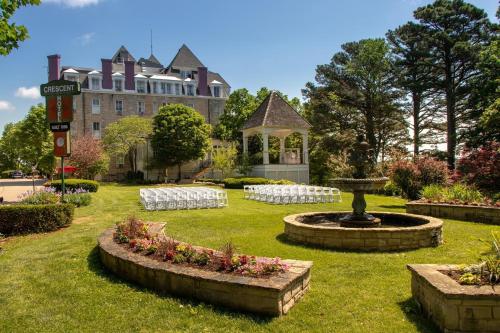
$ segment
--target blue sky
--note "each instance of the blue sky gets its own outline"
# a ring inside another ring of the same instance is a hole
[[[150,28],[153,32],[154,55],[164,64],[168,64],[180,46],[185,42],[209,69],[221,73],[233,89],[245,87],[254,92],[262,86],[280,90],[291,96],[301,96],[301,90],[306,82],[314,80],[316,65],[326,63],[343,43],[371,37],[382,37],[388,29],[392,29],[412,19],[412,10],[431,1],[425,0],[266,0],[239,1],[229,0],[204,1],[88,0],[46,0],[41,6],[21,8],[13,18],[16,23],[26,25],[32,37],[6,57],[0,57],[0,130],[6,123],[22,119],[31,105],[44,101],[37,95],[38,86],[47,80],[47,55],[57,53],[62,55],[62,65],[69,65],[100,68],[100,59],[111,57],[121,44],[125,45],[136,59],[149,56]],[[473,4],[486,10],[492,21],[498,4],[497,0],[468,0]]]

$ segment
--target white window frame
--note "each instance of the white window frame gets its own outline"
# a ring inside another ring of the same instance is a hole
[[[92,114],[100,114],[101,112],[101,103],[100,98],[96,97],[93,97],[91,103],[92,110]],[[96,101],[99,103],[94,103]]]
[[[102,90],[102,77],[99,75],[89,75],[89,85],[91,90]],[[97,80],[98,82],[97,87],[95,87],[94,82],[94,80]]]
[[[147,80],[143,79],[136,79],[136,92],[139,93],[143,94],[147,93]],[[139,91],[139,86],[140,82],[142,85],[143,83],[144,91]]]
[[[169,83],[165,82],[161,82],[160,85],[160,90],[161,94],[166,94],[167,92],[167,84]]]
[[[116,99],[115,102],[115,113],[119,115],[123,115],[123,109],[124,103],[122,99]],[[118,106],[119,102],[121,105],[121,110],[119,110],[117,106]]]
[[[174,90],[174,95],[181,95],[182,93],[182,88],[180,83],[175,83]]]
[[[78,74],[64,73],[64,79],[68,81],[80,82],[79,81],[79,76]]]
[[[124,79],[122,78],[113,78],[113,90],[116,91],[124,91]],[[118,86],[116,84],[118,82],[120,83],[120,87],[118,90]]]
[[[143,101],[137,101],[137,105],[136,103],[137,109],[137,113],[138,115],[143,116],[145,113],[145,102]]]
[[[101,138],[101,127],[100,122],[93,122],[92,134],[94,138],[99,139]],[[95,128],[98,127],[98,129]],[[97,123],[97,127],[96,125]]]

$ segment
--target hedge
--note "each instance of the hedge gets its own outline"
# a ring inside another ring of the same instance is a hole
[[[11,178],[12,173],[16,171],[14,170],[7,170],[0,172],[0,178],[4,179]]]
[[[225,188],[236,189],[242,189],[246,185],[257,185],[274,184],[287,185],[294,184],[294,182],[284,179],[280,180],[276,180],[264,178],[257,178],[244,177],[240,178],[228,178],[224,179],[223,183]]]
[[[30,205],[14,204],[16,205],[0,206],[0,233],[7,235],[23,234],[53,231],[70,224],[73,220],[74,208],[74,204],[60,204],[38,205]]]
[[[70,190],[75,190],[80,188],[87,191],[92,192],[97,192],[99,187],[99,183],[95,181],[82,179],[65,179],[65,189]],[[61,180],[55,180],[53,181],[49,181],[44,184],[45,187],[54,187],[58,191],[62,191],[61,184]]]

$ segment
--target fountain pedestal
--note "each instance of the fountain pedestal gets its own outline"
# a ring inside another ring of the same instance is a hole
[[[353,227],[357,228],[376,227],[380,225],[381,220],[366,212],[367,205],[364,196],[365,192],[375,190],[382,188],[389,179],[385,177],[379,178],[356,179],[352,178],[341,178],[333,179],[333,185],[343,191],[352,191],[354,195],[352,203],[353,212],[344,216],[339,220],[342,227]]]

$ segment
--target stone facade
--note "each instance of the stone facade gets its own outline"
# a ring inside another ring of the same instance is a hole
[[[393,218],[399,218],[402,220],[413,218],[425,221],[423,225],[403,227],[365,228],[355,228],[333,227],[302,223],[300,219],[305,216],[320,214],[346,214],[352,212],[323,212],[319,213],[314,212],[308,213],[291,215],[284,218],[285,226],[285,233],[291,241],[329,248],[337,248],[353,250],[372,251],[391,251],[413,249],[423,247],[435,247],[442,243],[442,221],[438,219],[424,216],[399,213],[379,212],[368,212],[376,217],[383,218],[389,216]]]
[[[407,265],[412,275],[411,286],[413,297],[419,303],[424,314],[440,327],[442,331],[450,333],[455,332],[478,332],[489,333],[500,332],[500,289],[489,286],[463,286],[438,270],[452,270],[457,266],[445,265],[420,265]]]
[[[479,222],[500,225],[500,207],[492,207],[476,206],[462,205],[440,204],[417,202],[415,201],[406,203],[406,212],[414,214],[427,215],[437,217],[455,219],[474,222]]]
[[[198,268],[182,266],[166,262],[161,262],[142,255],[130,252],[114,242],[113,235],[114,229],[108,229],[98,239],[99,250],[101,261],[110,271],[123,278],[159,292],[197,299],[205,302],[222,305],[235,310],[257,313],[272,316],[280,316],[287,313],[294,306],[310,287],[310,272],[313,263],[309,261],[283,260],[290,267],[287,272],[267,278],[255,278],[202,270]]]

